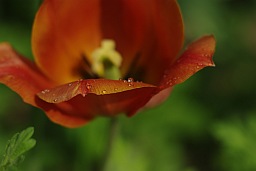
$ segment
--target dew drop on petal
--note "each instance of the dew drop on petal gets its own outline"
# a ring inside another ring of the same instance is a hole
[[[130,83],[134,82],[134,79],[132,78],[128,78],[128,83]]]
[[[72,83],[69,83],[68,86],[72,86]]]
[[[57,102],[58,99],[57,98],[53,100],[53,102]]]
[[[107,92],[108,91],[104,90],[103,89],[102,94],[106,94]]]
[[[43,94],[45,94],[50,92],[50,90],[46,89],[40,92]]]
[[[89,90],[92,88],[92,85],[91,85],[87,83],[86,85],[86,89]]]

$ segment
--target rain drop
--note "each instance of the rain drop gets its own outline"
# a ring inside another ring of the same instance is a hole
[[[129,83],[128,85],[129,87],[133,86],[133,83]]]
[[[132,78],[128,78],[128,83],[130,83],[134,82],[134,79]]]
[[[167,85],[172,86],[173,84],[171,80],[169,80],[168,82],[167,80]]]
[[[86,86],[86,87],[89,91],[92,87],[93,86],[87,83]]]
[[[53,102],[57,102],[58,100],[59,99],[54,99]]]
[[[102,94],[106,94],[107,92],[108,91],[104,90],[103,89]]]
[[[43,94],[45,94],[50,92],[51,91],[47,89],[40,92]]]

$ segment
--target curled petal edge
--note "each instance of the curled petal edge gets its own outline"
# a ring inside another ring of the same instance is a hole
[[[51,87],[56,86],[46,78],[38,69],[34,63],[23,57],[17,53],[13,49],[8,43],[0,43],[0,83],[3,83],[15,92],[20,95],[23,100],[27,103],[33,106],[40,108],[45,111],[50,120],[51,120],[55,123],[68,127],[75,127],[83,125],[89,121],[90,119],[79,117],[72,117],[61,108],[59,108],[68,104],[62,104],[62,106],[47,103],[36,97],[36,94],[46,87]]]
[[[212,35],[208,35],[210,36],[205,36],[197,40],[190,44],[180,57],[173,63],[175,64],[170,65],[165,72],[159,86],[160,90],[162,90],[173,86],[181,83],[188,79],[191,76],[200,70],[206,67],[211,67],[215,66],[214,62],[213,62],[212,58],[215,51],[215,46],[216,42],[214,36]]]
[[[204,36],[190,44],[180,57],[171,65],[168,68],[165,72],[156,92],[156,93],[145,106],[145,108],[156,106],[169,96],[174,85],[182,83],[195,73],[204,68],[209,66],[213,67],[215,65],[212,59],[213,55],[215,51],[216,41],[213,35],[207,35],[209,36]]]

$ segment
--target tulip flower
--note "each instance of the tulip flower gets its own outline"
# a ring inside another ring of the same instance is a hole
[[[96,117],[101,116],[113,117],[121,113],[132,116],[143,108],[155,106],[166,99],[175,85],[183,82],[195,73],[205,67],[214,65],[212,58],[215,47],[215,38],[211,35],[202,37],[191,44],[181,53],[184,39],[183,22],[179,6],[175,0],[78,0],[74,1],[64,0],[44,0],[37,13],[34,21],[32,33],[32,46],[35,62],[30,61],[18,53],[7,43],[0,43],[0,82],[6,85],[21,96],[24,101],[43,110],[53,122],[68,127],[77,127],[87,123]]]

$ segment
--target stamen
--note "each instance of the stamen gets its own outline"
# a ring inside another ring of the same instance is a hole
[[[101,77],[111,79],[119,79],[120,77],[120,72],[119,67],[121,66],[122,58],[120,53],[115,50],[115,43],[114,41],[109,39],[106,39],[101,42],[101,47],[97,48],[92,54],[92,61],[93,59],[92,66],[92,70]]]

